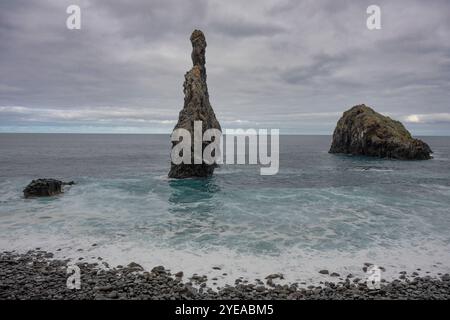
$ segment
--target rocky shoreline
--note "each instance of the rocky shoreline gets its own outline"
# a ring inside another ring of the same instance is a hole
[[[415,273],[401,273],[398,279],[389,282],[382,280],[380,289],[369,289],[363,280],[348,275],[344,280],[337,282],[325,282],[321,285],[307,286],[298,283],[280,285],[273,281],[283,276],[279,274],[270,275],[264,279],[265,283],[260,280],[253,284],[237,278],[235,285],[212,289],[209,285],[210,281],[206,276],[194,275],[186,280],[181,271],[173,274],[162,266],[158,266],[147,272],[139,265],[133,262],[126,266],[118,266],[114,268],[105,268],[106,263],[90,263],[82,262],[76,263],[81,272],[81,289],[68,289],[66,283],[68,278],[67,267],[70,261],[54,259],[52,253],[39,250],[33,250],[23,254],[15,252],[1,252],[0,257],[0,299],[74,299],[78,300],[93,299],[165,299],[169,300],[190,299],[261,299],[290,299],[301,300],[332,299],[336,300],[351,299],[412,299],[443,300],[450,299],[450,274],[422,277]]]

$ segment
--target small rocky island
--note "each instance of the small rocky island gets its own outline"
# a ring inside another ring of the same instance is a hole
[[[73,181],[69,182],[64,182],[59,180],[53,179],[38,179],[36,180],[32,180],[30,184],[27,185],[23,191],[25,198],[36,197],[47,197],[52,196],[63,193],[63,185],[71,185],[75,184]]]
[[[199,30],[194,30],[190,38],[193,48],[191,57],[193,62],[193,68],[185,74],[185,80],[183,85],[185,98],[184,99],[184,108],[180,111],[178,122],[173,130],[184,128],[190,132],[193,146],[194,132],[194,121],[202,121],[202,133],[209,129],[216,129],[221,130],[221,127],[217,119],[209,101],[209,95],[206,80],[205,55],[205,51],[207,44],[203,32]],[[206,177],[212,175],[216,164],[208,164],[204,162],[200,164],[194,164],[194,154],[191,152],[191,164],[182,163],[178,164],[171,163],[171,168],[168,176],[172,178]],[[209,143],[203,142],[202,151]],[[172,147],[176,145],[178,141],[172,142]]]
[[[345,112],[338,122],[334,132],[330,153],[339,153],[405,160],[422,160],[431,159],[431,155],[432,151],[426,143],[418,139],[414,139],[402,123],[382,115],[366,105],[362,104],[353,107]]]

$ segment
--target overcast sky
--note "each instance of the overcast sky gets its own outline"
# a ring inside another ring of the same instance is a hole
[[[183,103],[182,86],[185,72],[191,68],[189,36],[193,29],[200,28],[205,34],[208,45],[206,53],[208,81],[211,103],[223,128],[281,128],[282,132],[320,134],[331,134],[342,112],[354,105],[364,103],[403,122],[414,135],[450,135],[450,0],[368,1],[317,0],[305,1],[279,0],[275,1],[145,0],[68,0],[0,0],[0,132],[171,132]],[[381,7],[382,30],[367,30],[367,7],[374,3]],[[81,30],[66,29],[67,8],[71,3],[81,6]]]

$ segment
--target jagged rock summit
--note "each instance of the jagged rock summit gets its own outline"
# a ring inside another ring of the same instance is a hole
[[[192,69],[185,74],[185,80],[183,86],[184,96],[184,108],[180,111],[178,122],[174,129],[183,128],[187,130],[191,133],[193,147],[194,127],[194,121],[202,121],[202,133],[209,129],[216,129],[221,130],[221,127],[217,119],[209,101],[209,95],[206,80],[207,77],[205,65],[206,61],[205,56],[205,52],[207,44],[203,32],[199,30],[194,30],[190,38],[193,48],[191,56],[193,64]],[[191,164],[177,164],[171,163],[171,168],[169,173],[169,177],[173,178],[206,177],[212,175],[216,164],[208,164],[204,162],[201,164],[194,164],[193,158],[195,153],[191,152],[192,160]],[[202,150],[209,144],[203,142]],[[172,146],[176,145],[179,142],[173,142]]]
[[[376,112],[371,108],[363,104],[353,107],[345,112],[338,122],[334,132],[330,153],[343,153],[348,154],[372,156],[405,160],[422,160],[431,159],[431,149],[426,143],[418,139],[414,139],[402,123],[380,114]]]

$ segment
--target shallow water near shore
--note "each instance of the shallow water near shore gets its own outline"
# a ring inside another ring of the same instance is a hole
[[[369,262],[386,268],[385,278],[395,277],[402,270],[411,272],[419,268],[422,272],[443,273],[450,271],[450,137],[423,137],[434,151],[434,159],[426,161],[395,161],[327,154],[331,136],[281,136],[280,141],[280,172],[274,176],[260,176],[258,166],[222,165],[211,179],[172,180],[167,178],[169,166],[169,137],[165,135],[106,135],[0,134],[0,249],[24,251],[38,247],[56,253],[56,257],[83,258],[86,262],[101,257],[112,265],[136,262],[147,268],[162,264],[174,272],[181,270],[187,275],[196,273],[218,278],[217,283],[224,284],[242,276],[250,280],[281,272],[289,282],[331,280],[317,271],[324,269],[344,275],[351,273],[361,277],[363,263]],[[77,181],[75,186],[66,188],[65,194],[49,199],[23,199],[22,190],[31,180],[40,177],[50,177]]]

